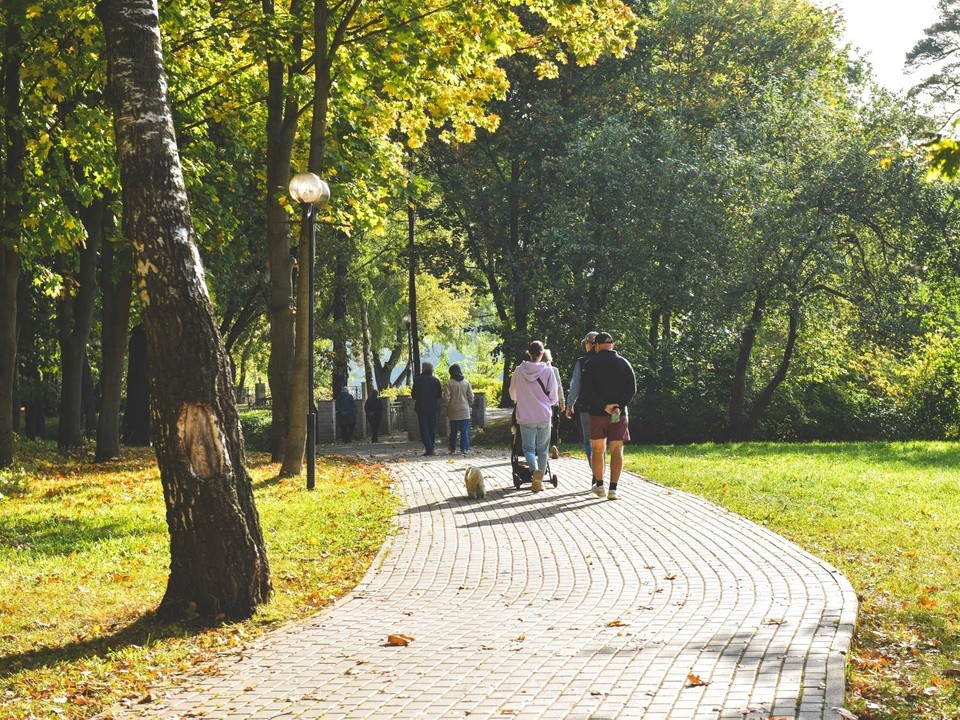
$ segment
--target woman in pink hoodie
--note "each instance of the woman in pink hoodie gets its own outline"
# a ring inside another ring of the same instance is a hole
[[[558,391],[556,378],[550,366],[543,362],[544,345],[538,341],[532,341],[528,347],[527,358],[513,371],[509,391],[510,397],[516,404],[516,419],[520,429],[524,454],[532,474],[532,492],[540,492],[543,488],[543,479],[546,469],[552,411],[552,406],[558,402]]]

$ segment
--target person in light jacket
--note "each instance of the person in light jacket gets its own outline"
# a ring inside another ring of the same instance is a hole
[[[552,406],[558,402],[558,391],[556,378],[551,367],[542,362],[544,347],[540,341],[532,341],[528,347],[527,358],[513,372],[508,393],[516,405],[516,418],[520,431],[524,454],[532,474],[532,492],[543,491],[543,480],[547,464],[547,455],[550,433]]]
[[[460,434],[460,454],[466,454],[469,449],[469,430],[472,404],[474,399],[474,393],[470,384],[465,378],[459,365],[453,363],[449,368],[450,377],[443,390],[443,398],[449,422],[449,432],[448,449],[452,455],[457,449],[457,435]]]

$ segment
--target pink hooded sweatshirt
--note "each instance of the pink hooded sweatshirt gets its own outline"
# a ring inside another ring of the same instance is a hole
[[[510,396],[516,403],[517,424],[535,424],[550,421],[552,416],[552,406],[558,402],[558,393],[556,377],[551,367],[547,364],[524,361],[513,371],[509,391]]]

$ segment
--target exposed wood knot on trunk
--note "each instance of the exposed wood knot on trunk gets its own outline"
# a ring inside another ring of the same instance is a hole
[[[181,409],[177,424],[182,454],[189,459],[193,473],[200,479],[208,479],[225,474],[230,468],[230,460],[226,453],[226,439],[221,431],[216,417],[210,407],[202,403],[187,403]]]

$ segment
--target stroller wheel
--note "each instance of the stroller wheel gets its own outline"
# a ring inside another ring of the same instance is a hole
[[[551,482],[554,488],[558,488],[558,478],[556,474],[553,474],[551,478]]]

